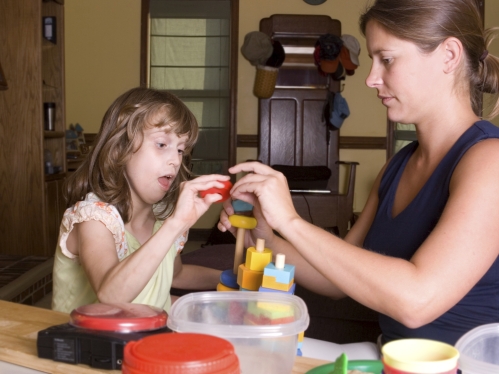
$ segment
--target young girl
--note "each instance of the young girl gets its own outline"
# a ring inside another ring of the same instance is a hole
[[[308,288],[334,298],[349,296],[379,313],[383,343],[400,338],[425,338],[443,341],[453,345],[463,334],[480,325],[499,322],[499,128],[482,119],[481,101],[482,93],[499,94],[499,59],[488,52],[488,48],[499,29],[484,30],[475,0],[375,0],[361,17],[360,24],[373,63],[365,84],[375,89],[391,121],[416,125],[417,140],[398,152],[380,171],[361,216],[343,240],[301,219],[295,211],[284,176],[261,163],[245,163],[229,169],[230,173],[251,172],[239,180],[232,189],[232,197],[254,203],[258,227],[246,233],[248,245],[260,236],[273,251],[286,253],[288,262],[296,265],[296,281]],[[235,231],[227,218],[234,210],[225,202],[219,225],[219,229]],[[491,96],[490,119],[499,113],[498,96]],[[274,235],[271,228],[280,233],[282,238]]]
[[[54,261],[52,309],[69,313],[80,305],[99,302],[130,302],[147,304],[162,308],[168,312],[171,305],[170,288],[197,289],[215,289],[221,272],[203,267],[182,264],[179,255],[187,238],[187,231],[219,196],[211,193],[200,199],[198,192],[213,187],[224,187],[219,181],[229,180],[229,176],[209,175],[189,180],[189,155],[198,137],[198,126],[195,118],[182,101],[170,93],[142,88],[134,88],[118,97],[105,114],[94,148],[81,166],[66,182],[68,208],[63,217]]]

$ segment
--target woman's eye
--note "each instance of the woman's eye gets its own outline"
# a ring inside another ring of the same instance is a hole
[[[382,63],[386,64],[390,64],[392,62],[392,58],[385,58],[381,60],[384,62]]]
[[[185,151],[181,149],[178,149],[178,151],[179,155],[183,155]]]

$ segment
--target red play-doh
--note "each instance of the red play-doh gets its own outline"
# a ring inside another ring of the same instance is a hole
[[[199,192],[200,197],[203,198],[207,195],[210,194],[219,194],[223,197],[219,200],[215,202],[219,203],[222,202],[226,200],[230,197],[230,190],[232,187],[232,183],[229,181],[218,181],[223,184],[224,184],[224,188],[219,188],[215,187],[202,191]]]

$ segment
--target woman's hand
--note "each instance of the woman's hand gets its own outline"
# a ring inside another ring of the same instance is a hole
[[[257,221],[257,225],[254,229],[245,231],[245,239],[244,244],[245,248],[251,247],[256,245],[256,240],[260,238],[265,240],[265,246],[269,247],[274,237],[274,234],[271,228],[266,221],[261,212],[259,201],[254,199],[253,214],[254,217]],[[237,228],[232,226],[229,220],[229,216],[235,214],[231,200],[229,200],[224,202],[222,212],[221,210],[220,219],[217,227],[221,232],[230,231],[235,237],[236,235]]]
[[[259,206],[259,210],[270,227],[278,231],[292,220],[300,219],[294,207],[286,179],[283,174],[259,162],[248,162],[239,164],[229,169],[230,173],[235,174],[241,172],[247,172],[249,173],[236,182],[231,191],[231,195],[233,199],[239,199],[249,202],[255,206]]]

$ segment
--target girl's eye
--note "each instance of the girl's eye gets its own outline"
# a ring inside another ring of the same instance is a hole
[[[384,64],[390,64],[392,62],[392,58],[383,58],[382,61]]]
[[[182,155],[186,152],[184,150],[180,149],[178,149],[179,156],[180,155]]]
[[[165,148],[167,145],[164,143],[157,143],[158,148]]]

